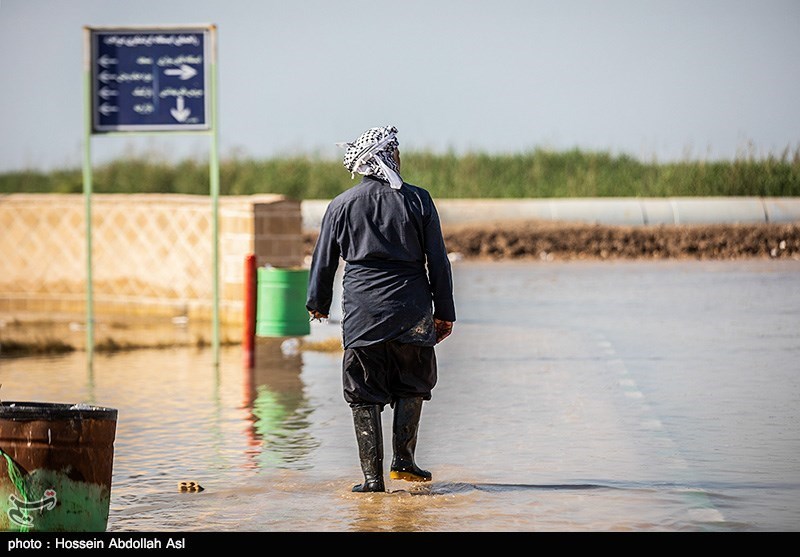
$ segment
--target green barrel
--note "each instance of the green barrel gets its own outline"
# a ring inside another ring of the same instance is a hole
[[[10,532],[102,532],[106,530],[109,513],[117,416],[117,410],[82,404],[1,401],[0,406],[0,530]]]
[[[309,314],[306,308],[307,286],[310,272],[306,269],[292,268],[258,267],[258,274],[256,324],[256,336],[271,337],[303,336],[310,334]]]

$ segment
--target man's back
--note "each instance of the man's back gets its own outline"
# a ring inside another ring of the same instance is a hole
[[[317,243],[320,247],[312,262],[311,274],[332,278],[331,270],[335,271],[333,257],[342,258],[346,262],[343,284],[343,338],[345,347],[363,346],[393,340],[431,346],[435,344],[432,304],[434,299],[451,300],[452,282],[449,262],[441,235],[439,220],[432,199],[426,190],[406,183],[399,189],[389,188],[386,182],[367,176],[362,182],[336,197],[326,211]],[[313,290],[309,298],[314,299],[326,293]],[[326,279],[311,284],[327,284],[330,280]]]
[[[359,184],[337,196],[329,206],[329,215],[332,220],[334,238],[339,245],[342,259],[349,263],[360,263],[364,264],[388,262],[425,264],[424,230],[432,217],[433,209],[430,195],[421,188],[408,184],[399,189],[392,189],[379,180],[367,177]]]

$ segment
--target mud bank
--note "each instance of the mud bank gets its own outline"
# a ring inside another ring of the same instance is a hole
[[[455,226],[443,230],[447,247],[453,258],[476,260],[497,260],[536,259],[540,260],[671,259],[726,260],[752,258],[779,258],[800,259],[800,224],[737,224],[626,226],[574,223],[530,221],[523,223],[505,223]],[[306,255],[310,255],[317,237],[316,232],[305,232],[304,239]]]

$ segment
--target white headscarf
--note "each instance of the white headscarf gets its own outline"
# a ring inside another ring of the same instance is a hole
[[[389,181],[390,187],[398,190],[402,185],[403,181],[399,173],[399,168],[394,157],[394,151],[400,146],[396,138],[397,130],[393,125],[368,129],[352,142],[337,143],[338,146],[346,148],[343,163],[346,169],[351,172],[351,178],[357,173],[368,176],[373,175]]]

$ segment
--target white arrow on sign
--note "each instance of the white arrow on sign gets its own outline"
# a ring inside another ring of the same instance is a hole
[[[179,68],[171,68],[164,71],[165,75],[175,75],[179,76],[181,80],[185,80],[189,79],[193,77],[197,74],[197,70],[183,63]]]
[[[176,108],[171,109],[170,111],[175,120],[179,122],[185,122],[191,113],[191,110],[184,107],[184,98],[178,95]]]
[[[102,98],[107,100],[111,97],[116,96],[118,96],[118,91],[111,89],[107,87],[103,87],[103,88],[99,90],[99,94]]]
[[[99,111],[104,115],[107,116],[112,113],[114,112],[118,112],[118,107],[104,103],[99,107]]]
[[[110,81],[116,81],[118,75],[110,73],[106,71],[104,71],[99,74],[99,79],[105,83],[107,83]]]
[[[117,59],[109,57],[107,54],[105,54],[98,59],[98,63],[105,68],[106,68],[110,65],[115,64],[117,63]]]

